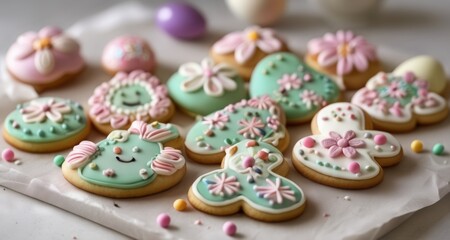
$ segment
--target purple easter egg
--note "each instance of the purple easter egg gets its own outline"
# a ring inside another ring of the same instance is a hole
[[[202,14],[194,7],[188,3],[180,2],[173,2],[162,5],[157,11],[156,16],[156,22],[158,26],[170,35],[176,38],[189,40],[200,37],[205,33],[206,29],[206,21]]]

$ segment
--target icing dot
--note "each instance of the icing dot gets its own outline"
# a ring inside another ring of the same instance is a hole
[[[385,135],[383,134],[377,134],[374,136],[374,140],[375,144],[380,145],[384,145],[387,141],[387,139]]]
[[[313,78],[312,77],[309,73],[307,73],[303,76],[303,80],[308,81],[309,81]]]
[[[96,170],[97,168],[97,164],[95,163],[90,163],[89,166],[90,169]]]
[[[45,132],[43,130],[39,129],[37,133],[38,135],[39,136],[43,138],[46,136]]]
[[[170,216],[166,213],[162,213],[158,215],[156,220],[159,225],[163,228],[168,228],[170,224],[171,220]]]
[[[267,149],[263,149],[259,151],[258,151],[256,155],[259,158],[265,161],[268,160],[269,150]]]
[[[148,176],[148,171],[145,169],[140,169],[139,172],[139,174],[141,177],[142,178],[145,180],[146,179],[148,179],[149,175]]]
[[[30,129],[24,128],[23,131],[26,135],[31,135],[32,133]]]
[[[113,148],[113,152],[116,154],[121,154],[122,153],[122,149],[119,147],[117,146]]]
[[[104,176],[109,177],[114,177],[115,175],[115,171],[113,169],[109,168],[104,170],[102,171],[104,172],[102,172]]]
[[[391,151],[394,151],[398,148],[394,145],[391,145],[390,147]]]
[[[197,136],[195,140],[198,142],[199,141],[203,141],[204,139],[204,137],[202,136],[198,136],[198,138]]]
[[[331,164],[327,162],[325,165],[325,167],[332,168],[332,165]]]
[[[372,134],[367,132],[365,133],[364,134],[364,138],[372,138]]]
[[[324,166],[324,163],[320,161],[317,161],[317,164],[320,166]]]
[[[175,200],[173,204],[173,208],[178,211],[182,211],[186,210],[187,206],[187,202],[183,199],[179,199]]]
[[[158,127],[159,126],[159,122],[157,121],[155,121],[151,123],[151,126],[154,127]]]
[[[303,139],[303,142],[302,142],[305,147],[310,148],[314,147],[315,144],[315,140],[314,139],[310,137],[307,137]]]
[[[202,221],[200,220],[195,220],[194,224],[197,225],[202,225]]]
[[[323,117],[322,120],[324,121],[328,121],[330,119],[327,117]]]
[[[356,120],[357,119],[355,115],[354,114],[350,114],[350,118],[353,120]]]
[[[224,223],[222,229],[225,233],[226,234],[230,236],[232,236],[236,234],[237,228],[236,224],[231,221],[228,221]]]
[[[20,125],[15,121],[12,122],[12,127],[16,129],[20,128]]]
[[[3,160],[7,161],[8,162],[14,162],[14,157],[15,155],[13,150],[9,148],[7,148],[3,150],[1,155]]]
[[[419,153],[423,151],[423,142],[419,140],[414,140],[413,142],[412,140],[411,147],[410,145],[412,151],[416,153]]]
[[[373,166],[367,165],[365,168],[366,171],[371,172],[375,170],[375,168]]]
[[[61,167],[63,163],[65,160],[64,156],[60,155],[58,155],[54,157],[53,161],[56,166]]]
[[[346,196],[348,195],[344,196],[344,200],[348,201],[352,201],[351,200],[350,196]]]
[[[211,137],[215,135],[213,131],[210,129],[206,129],[208,130],[204,131],[204,134],[209,137]]]
[[[301,149],[300,148],[299,153],[302,157],[304,155],[304,151]]]
[[[258,145],[258,143],[256,141],[252,140],[250,142],[249,140],[246,144],[247,149],[249,147],[259,146]]]
[[[438,143],[434,145],[432,149],[432,153],[436,155],[442,155],[444,151],[444,145],[439,143]]]
[[[340,171],[341,169],[342,168],[338,166],[334,166],[334,169]]]
[[[224,143],[228,145],[231,145],[232,144],[232,140],[228,138],[226,138],[225,140],[224,138]]]
[[[64,123],[60,126],[64,129],[67,130],[68,129],[68,125]]]
[[[140,152],[140,148],[136,146],[132,148],[132,150],[135,154],[136,153]]]
[[[242,164],[243,167],[246,168],[253,167],[255,163],[255,159],[254,158],[250,156],[245,156],[247,157],[244,157]]]
[[[374,149],[380,152],[382,151],[382,150],[381,146],[377,145],[376,144],[374,148],[376,148]]]
[[[51,133],[55,133],[56,131],[55,126],[54,128],[53,126],[49,128],[49,130]]]
[[[283,55],[277,55],[277,59],[281,61],[285,60],[284,59]]]
[[[359,163],[358,163],[354,161],[352,161],[352,162],[348,164],[348,169],[350,172],[355,174],[360,172],[360,167]]]
[[[19,160],[17,160],[13,162],[15,163],[13,164],[17,165],[21,165],[23,163]]]
[[[81,116],[77,114],[76,116],[75,114],[75,120],[79,122],[83,121],[82,120]]]

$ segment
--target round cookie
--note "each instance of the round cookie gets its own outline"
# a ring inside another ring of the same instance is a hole
[[[53,152],[69,148],[75,145],[85,138],[90,133],[90,123],[81,105],[71,100],[51,97],[43,97],[21,104],[17,105],[16,109],[9,114],[5,119],[3,126],[3,136],[8,143],[19,149],[29,152],[43,153],[48,152]]]
[[[149,124],[142,121],[134,121],[128,130],[114,130],[103,140],[96,144],[89,141],[83,141],[69,153],[62,166],[62,172],[67,181],[79,188],[92,193],[108,197],[119,198],[141,197],[168,189],[180,181],[186,172],[185,160],[181,153],[182,141],[177,129],[172,124],[163,124],[156,122]]]
[[[167,83],[168,90],[170,95],[173,100],[182,110],[190,115],[207,115],[213,112],[221,109],[228,105],[239,101],[247,97],[244,81],[232,68],[225,64],[214,64],[211,59],[205,58],[201,63],[191,62],[181,65],[177,73],[173,74]],[[198,104],[200,103],[208,103],[206,104]]]
[[[250,217],[261,221],[270,222],[276,222],[288,220],[299,216],[304,210],[306,203],[304,193],[295,183],[284,177],[289,172],[289,167],[281,152],[271,145],[263,142],[259,142],[252,140],[243,140],[227,149],[222,164],[222,169],[216,170],[205,174],[197,178],[191,187],[188,193],[188,198],[192,206],[199,210],[209,214],[222,216],[229,215],[242,211]]]
[[[167,122],[173,115],[175,110],[171,100],[168,96],[166,86],[162,85],[158,78],[146,72],[140,70],[136,70],[128,74],[123,72],[118,73],[108,82],[103,83],[95,89],[88,102],[90,107],[89,115],[95,127],[104,134],[109,134],[112,130],[121,129],[127,129],[134,120],[142,120],[148,122],[158,121],[161,122]]]
[[[253,26],[241,31],[232,32],[226,35],[215,43],[210,50],[210,54],[214,61],[218,63],[226,63],[232,67],[246,80],[250,80],[252,72],[258,62],[269,54],[282,51],[288,51],[288,48],[284,40],[277,35],[273,29],[265,28],[261,28],[257,26]]]
[[[352,98],[352,103],[357,105],[366,111],[371,117],[375,127],[377,129],[395,132],[405,132],[413,130],[417,124],[433,124],[442,121],[447,117],[449,112],[446,99],[437,94],[432,92],[428,92],[428,82],[419,79],[411,72],[407,72],[402,76],[398,76],[381,72],[368,81],[365,87],[356,92]]]
[[[382,66],[378,59],[375,47],[364,38],[353,33],[354,32],[341,30],[334,33],[327,33],[321,38],[316,38],[309,41],[307,47],[307,53],[305,57],[305,62],[310,66],[320,72],[332,76],[343,89],[354,90],[362,88],[369,79],[377,73],[382,70]]]
[[[84,61],[80,53],[80,47],[76,40],[65,34],[60,28],[54,27],[46,27],[37,32],[27,32],[19,36],[7,52],[5,60],[7,69],[10,75],[16,80],[32,86],[38,91],[42,91],[46,89],[52,88],[72,79],[81,72],[84,66]]]
[[[299,60],[297,56],[291,53],[282,52],[269,55],[261,60],[255,68],[249,87],[250,97],[256,97],[264,95],[268,95],[278,103],[283,109],[286,114],[287,122],[292,124],[306,122],[311,120],[316,112],[326,105],[338,101],[341,95],[338,85],[328,77],[315,71]]]
[[[108,74],[114,75],[118,72],[130,72],[134,70],[142,70],[148,72],[153,73],[156,67],[156,62],[154,54],[150,46],[146,40],[138,36],[128,36],[126,35],[117,37],[110,41],[104,48],[101,60],[104,69]]]
[[[191,159],[200,163],[207,164],[217,164],[221,162],[225,154],[225,149],[230,146],[244,139],[251,139],[269,143],[275,146],[283,152],[288,146],[290,141],[288,132],[284,126],[285,118],[281,108],[271,99],[267,96],[246,100],[242,100],[237,103],[229,105],[223,109],[201,118],[198,122],[194,124],[187,134],[185,144],[187,156]]]
[[[392,135],[386,132],[370,130],[372,126],[370,117],[361,109],[355,105],[348,103],[334,103],[322,109],[314,118],[311,124],[312,131],[314,135],[304,137],[297,142],[294,146],[292,154],[292,161],[295,168],[303,175],[313,181],[326,185],[339,188],[352,189],[362,189],[372,187],[380,183],[383,179],[383,168],[397,164],[403,158],[403,151],[401,146],[397,139]]]

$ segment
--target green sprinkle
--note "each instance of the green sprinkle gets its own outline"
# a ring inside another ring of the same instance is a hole
[[[317,161],[317,164],[320,166],[324,166],[324,163],[321,161]]]
[[[332,168],[332,165],[331,164],[327,162],[325,165],[325,167]]]
[[[31,135],[32,133],[30,129],[24,128],[23,131],[26,135]]]
[[[341,169],[342,168],[338,166],[334,166],[334,169],[340,171]]]
[[[44,131],[41,129],[39,129],[37,133],[38,135],[38,136],[42,137],[42,138],[46,136],[45,131]]]
[[[439,143],[438,143],[434,145],[432,149],[432,153],[436,155],[442,155],[444,152],[444,145]]]
[[[225,140],[224,138],[224,143],[228,145],[231,145],[233,143],[231,139],[227,138]]]
[[[365,169],[369,172],[371,172],[375,170],[376,169],[372,166],[366,166]]]
[[[53,161],[56,166],[61,167],[65,160],[64,156],[60,155],[58,155],[54,157]]]

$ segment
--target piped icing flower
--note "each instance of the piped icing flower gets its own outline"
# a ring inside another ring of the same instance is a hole
[[[205,93],[210,96],[222,96],[225,90],[231,91],[236,89],[237,85],[235,81],[231,78],[235,76],[236,72],[226,64],[219,64],[215,65],[210,58],[206,58],[201,61],[201,64],[193,62],[186,63],[180,66],[179,71],[178,71],[180,75],[187,78],[181,83],[181,88],[183,91],[190,92],[196,91],[202,87]]]
[[[335,33],[337,34],[327,33],[321,38],[312,39],[308,44],[308,50],[311,54],[316,55],[318,64],[323,67],[330,67],[336,65],[336,73],[340,76],[345,75],[355,70],[362,72],[368,69],[370,61],[374,61],[377,60],[377,55],[374,46],[369,43],[364,37],[355,35],[352,31],[344,31],[340,30]]]
[[[355,132],[350,130],[351,131],[347,131],[343,137],[339,134],[333,131],[329,133],[330,138],[323,139],[321,143],[324,148],[329,149],[329,156],[333,158],[338,157],[343,154],[345,156],[349,158],[356,158],[357,154],[356,148],[364,147],[365,145],[364,141],[359,139],[355,139],[356,135]]]
[[[241,31],[229,33],[213,45],[213,51],[219,54],[226,54],[234,52],[234,56],[236,61],[241,64],[246,62],[253,56],[257,48],[268,54],[278,51],[282,48],[282,43],[277,37],[275,33],[272,29],[265,28],[261,28],[257,26],[253,26],[248,28],[241,32]]]
[[[41,122],[47,118],[54,122],[61,122],[63,119],[63,114],[71,112],[71,107],[63,101],[57,101],[53,98],[51,98],[45,102],[35,100],[31,101],[29,105],[21,109],[22,116],[24,122],[28,123]]]

